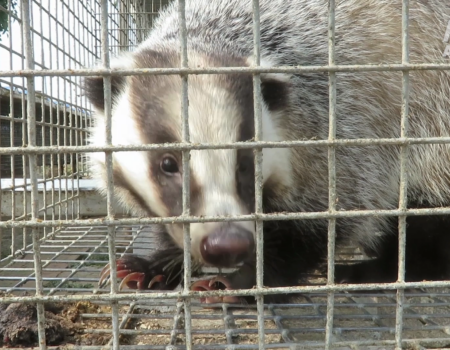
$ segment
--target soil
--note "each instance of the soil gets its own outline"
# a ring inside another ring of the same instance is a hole
[[[165,345],[167,346],[171,344],[174,321],[172,312],[167,313],[154,309],[146,311],[140,310],[140,314],[149,316],[150,318],[143,318],[136,320],[133,327],[138,333],[131,335],[129,340],[132,344],[141,345]],[[227,344],[226,329],[223,316],[221,311],[216,309],[196,308],[192,312],[192,341],[193,345],[223,345]],[[237,318],[231,328],[233,328],[233,341],[237,344],[257,344],[258,340],[256,314],[256,309],[250,309],[235,310],[233,313]],[[265,334],[265,340],[266,344],[277,343],[282,342],[281,335],[276,329],[276,325],[271,321],[265,321],[265,329],[270,332]],[[186,340],[184,332],[184,318],[183,314],[179,321],[177,329],[181,332],[175,335],[175,345],[184,345]],[[243,315],[243,317],[254,316],[255,319],[240,319],[238,315]]]
[[[80,302],[73,304],[68,304],[48,303],[44,305],[45,313],[45,332],[47,345],[75,344],[78,345],[105,345],[109,340],[111,336],[109,333],[85,333],[84,329],[111,329],[111,320],[104,317],[85,319],[81,320],[80,315],[83,313],[107,313],[111,311],[110,308],[104,308],[88,302]],[[37,310],[34,304],[15,303],[11,304],[0,304],[0,347],[6,347],[29,346],[38,346]]]

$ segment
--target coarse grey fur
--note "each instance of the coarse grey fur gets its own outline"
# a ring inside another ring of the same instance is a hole
[[[260,0],[261,26],[261,58],[270,66],[326,65],[328,61],[328,9],[326,0]],[[359,72],[355,73],[337,73],[337,138],[394,138],[400,136],[402,72]],[[380,64],[401,63],[401,0],[342,0],[336,2],[336,64]],[[398,207],[400,178],[400,148],[396,146],[366,146],[362,147],[340,147],[336,148],[337,200],[337,210],[393,209]],[[186,0],[186,19],[190,65],[208,65],[209,57],[240,58],[248,65],[253,52],[252,1],[232,0],[223,1],[199,0]],[[280,103],[267,112],[282,140],[327,139],[329,130],[328,74],[312,73],[274,77],[287,87]],[[271,190],[265,208],[271,211],[304,212],[328,210],[328,172],[327,149],[323,147],[299,147],[291,150],[289,155],[290,167],[277,169],[288,178],[279,186],[273,181],[265,184],[265,190]],[[431,137],[450,136],[450,71],[412,71],[410,75],[410,97],[408,137]],[[450,146],[441,144],[410,146],[408,154],[408,198],[411,205],[437,207],[450,205]],[[446,45],[443,40],[450,16],[450,3],[446,0],[411,0],[410,5],[410,63],[450,63],[442,56]],[[180,45],[177,4],[176,0],[162,13],[147,38],[122,66],[131,68],[144,66],[135,57],[155,53],[169,56],[177,65]],[[368,249],[376,249],[380,237],[391,230],[387,218],[353,218],[338,220],[339,242],[351,240]],[[326,221],[297,221],[304,230],[326,236]],[[152,96],[129,95],[131,100],[151,100]],[[124,82],[123,95],[133,81],[129,79]],[[104,130],[98,127],[94,132],[94,140]],[[98,168],[98,177],[102,177],[102,166]],[[179,98],[173,103],[179,107]],[[213,65],[219,65],[212,59]]]

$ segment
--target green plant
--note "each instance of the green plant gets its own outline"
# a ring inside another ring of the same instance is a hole
[[[3,9],[0,8],[0,42],[1,40],[1,36],[7,32],[8,32],[8,25],[9,21],[8,21],[10,17],[8,12],[8,0],[0,0],[0,5]],[[16,10],[17,4],[17,0],[10,0],[11,4],[11,11],[13,15],[17,16],[17,12]]]

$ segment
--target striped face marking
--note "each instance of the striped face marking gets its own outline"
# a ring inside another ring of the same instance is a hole
[[[181,142],[181,78],[177,76],[133,76],[127,78],[121,93],[115,100],[112,118],[112,128],[113,144],[131,145]],[[251,75],[245,74],[229,75],[212,75],[190,76],[188,93],[189,103],[189,123],[190,141],[194,144],[209,144],[243,142],[253,139],[254,132],[253,83]],[[254,158],[252,149],[191,150],[190,155],[190,214],[197,216],[232,216],[248,214],[254,212]],[[182,215],[182,159],[180,151],[155,150],[147,152],[116,152],[113,156],[114,176],[116,192],[120,200],[135,210],[138,215],[166,217]],[[223,252],[225,248],[238,250],[253,246],[247,237],[254,235],[254,222],[214,223],[192,223],[190,228],[193,257],[205,263],[204,247],[209,246],[211,251]],[[283,157],[271,150],[264,150],[263,174],[265,179],[270,178],[274,169],[279,169],[279,161],[287,158],[283,152]],[[136,66],[141,67],[171,65],[170,59],[140,53],[136,58]],[[267,131],[268,139],[276,138],[276,128],[271,119],[269,111],[263,107],[263,128]],[[179,246],[183,247],[183,234],[182,225],[172,224],[167,226],[167,231]],[[94,144],[100,144],[105,141],[99,135],[104,133],[104,122],[101,118],[94,132]],[[101,155],[93,155],[92,159],[104,176],[104,161]],[[215,65],[224,66],[232,64],[241,66],[246,63],[235,59],[228,62],[212,62]],[[206,254],[210,262],[219,261],[214,256]],[[201,66],[211,65],[211,62],[197,62]],[[217,238],[208,241],[209,236]]]

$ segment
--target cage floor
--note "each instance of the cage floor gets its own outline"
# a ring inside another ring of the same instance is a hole
[[[64,303],[64,295],[81,293],[88,294],[109,293],[109,285],[99,290],[97,284],[100,271],[108,261],[107,227],[72,227],[61,230],[52,239],[44,240],[41,246],[44,292],[48,295],[59,295]],[[395,337],[396,294],[394,290],[365,293],[335,293],[335,301],[333,337],[337,349],[393,349]],[[125,349],[168,349],[185,348],[184,304],[176,300],[152,300],[149,293],[149,298],[143,301],[119,302],[120,344]],[[310,293],[299,296],[292,304],[265,305],[265,336],[266,348],[281,349],[323,349],[326,322],[327,294]],[[258,329],[256,307],[246,305],[232,308],[225,304],[214,310],[204,308],[194,299],[191,304],[192,326],[192,341],[195,349],[258,349]],[[416,289],[405,291],[403,327],[403,339],[407,340],[407,348],[427,349],[450,347],[450,291],[446,289]],[[78,303],[67,308],[66,315],[75,312],[79,321],[81,336],[66,341],[65,345],[82,345],[89,349],[95,349],[111,343],[111,307],[107,304]],[[35,281],[32,250],[24,250],[17,258],[3,261],[0,267],[0,292],[4,295],[14,295],[35,294]],[[154,237],[150,228],[134,227],[117,227],[117,256],[128,253],[141,254],[154,247]]]

